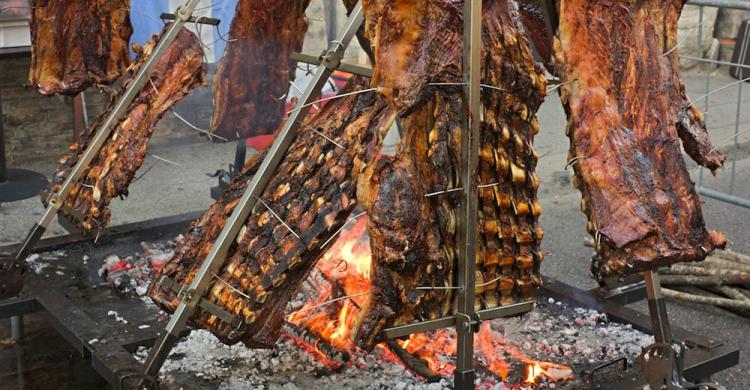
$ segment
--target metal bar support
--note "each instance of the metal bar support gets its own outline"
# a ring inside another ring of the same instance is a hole
[[[459,221],[458,280],[459,293],[456,317],[457,347],[457,357],[454,382],[454,389],[473,389],[475,376],[473,364],[474,355],[473,346],[473,332],[479,327],[471,323],[478,320],[475,310],[475,275],[477,248],[478,192],[477,173],[481,123],[480,118],[481,102],[480,98],[482,30],[482,0],[464,1],[463,81],[465,86],[464,111],[461,141],[461,182],[463,187]]]
[[[229,249],[274,173],[294,139],[300,124],[310,109],[309,103],[315,100],[333,72],[339,65],[346,49],[363,21],[361,1],[352,10],[342,34],[337,41],[331,42],[329,49],[316,71],[312,81],[308,86],[295,108],[290,114],[244,194],[202,264],[190,285],[186,287],[185,299],[182,299],[170,319],[165,329],[161,332],[144,365],[143,378],[156,378],[160,369],[179,336],[196,309],[197,303],[210,285],[211,277],[224,263]]]
[[[69,174],[58,191],[50,196],[48,200],[49,205],[39,222],[34,225],[23,242],[16,256],[18,260],[24,259],[38,240],[42,237],[47,227],[62,206],[66,198],[69,194],[74,184],[79,180],[85,169],[93,160],[110,135],[113,128],[119,121],[145,84],[151,71],[167,49],[176,38],[180,30],[189,19],[200,0],[187,0],[186,4],[178,8],[176,12],[177,17],[175,21],[161,38],[150,56],[135,76],[132,82],[116,102],[111,112],[104,121],[89,145]]]

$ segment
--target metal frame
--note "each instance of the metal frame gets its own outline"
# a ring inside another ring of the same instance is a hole
[[[202,298],[210,284],[213,275],[224,263],[229,249],[274,173],[295,137],[302,121],[311,107],[310,103],[314,101],[333,72],[339,67],[346,48],[355,36],[364,19],[360,1],[350,14],[343,32],[338,40],[331,42],[329,48],[316,71],[312,81],[307,87],[296,107],[290,114],[266,155],[260,166],[211,249],[190,285],[182,287],[178,295],[180,301],[164,331],[161,332],[144,365],[143,377],[147,379],[156,377],[169,352],[177,341],[179,335],[186,327],[187,322],[200,304],[207,301]]]
[[[729,178],[729,191],[725,192],[705,187],[703,183],[705,169],[701,167],[696,188],[701,195],[741,207],[750,208],[750,199],[735,195],[737,153],[740,130],[739,126],[744,82],[739,82],[737,89],[737,107],[735,117],[734,141],[732,145],[734,149],[731,155],[731,170]],[[687,4],[699,6],[699,24],[696,45],[700,53],[704,31],[703,27],[704,13],[704,7],[729,8],[743,10],[750,10],[750,5],[747,1],[731,0],[690,0]],[[713,60],[705,58],[701,57],[679,55],[681,59],[695,61],[704,64],[705,70],[705,94],[708,95],[710,91],[710,70],[708,64],[736,67],[740,70],[741,79],[750,75],[750,66],[731,62]],[[743,52],[750,50],[750,29],[748,29],[744,37],[738,37],[737,44],[741,45]],[[704,97],[704,113],[708,112],[709,95]]]
[[[33,225],[15,256],[16,261],[21,261],[26,258],[35,244],[40,240],[72,189],[74,184],[79,180],[85,169],[93,160],[111,133],[114,127],[124,114],[137,95],[147,82],[149,74],[163,54],[175,39],[183,26],[191,17],[193,12],[200,0],[189,0],[175,11],[176,20],[162,36],[152,53],[139,70],[128,87],[118,99],[110,113],[99,128],[92,140],[66,178],[59,190],[47,198],[48,206],[39,222]]]

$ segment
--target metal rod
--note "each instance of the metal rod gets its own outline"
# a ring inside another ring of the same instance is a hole
[[[686,3],[690,5],[707,6],[721,8],[728,8],[744,10],[750,10],[750,2],[742,0],[691,0]]]
[[[698,185],[697,190],[701,195],[718,200],[732,204],[741,207],[750,208],[750,200],[733,195],[731,195],[718,191],[704,187]]]
[[[342,63],[338,69],[343,72],[366,77],[372,77],[373,69],[369,67],[358,65]],[[319,57],[311,55],[299,53],[295,53],[290,54],[290,58],[295,61],[315,65],[319,65],[322,61]]]
[[[708,65],[704,64],[705,78],[704,82],[705,88],[704,113],[704,120],[707,120],[709,106],[710,86],[710,73]],[[704,21],[704,7],[699,7],[699,21],[697,38],[695,52],[700,53],[701,59],[703,56],[702,45],[702,41]],[[702,165],[699,171],[699,185],[702,185],[704,180],[704,173],[705,169]],[[697,98],[696,105],[698,100]]]
[[[26,239],[19,250],[19,256],[28,252],[43,234],[47,227],[54,217],[76,182],[79,180],[85,169],[92,161],[108,138],[113,128],[118,122],[145,84],[151,71],[167,49],[176,38],[184,24],[190,17],[200,0],[188,0],[186,4],[178,8],[176,12],[177,18],[160,39],[156,47],[135,76],[129,86],[119,98],[108,116],[99,128],[92,140],[57,192],[51,196],[48,207],[39,222],[33,226]]]
[[[339,65],[345,51],[363,20],[361,2],[359,2],[352,11],[342,35],[337,42],[332,42],[323,63],[316,71],[313,79],[298,102],[298,108],[292,111],[248,187],[201,266],[169,321],[165,329],[160,335],[150,353],[144,367],[144,375],[147,379],[156,377],[169,352],[176,342],[177,338],[196,309],[197,304],[209,286],[212,279],[211,274],[216,272],[225,261],[229,249],[274,173],[295,137],[301,122],[310,109],[309,104],[317,97],[332,73]]]
[[[7,181],[7,169],[6,154],[4,134],[4,128],[2,106],[2,95],[0,91],[0,183],[3,183]]]
[[[735,120],[734,143],[734,147],[732,151],[732,162],[730,178],[730,187],[729,194],[734,196],[736,180],[736,168],[738,156],[738,142],[740,129],[739,129],[742,110],[742,95],[744,82],[740,82],[738,87],[737,98],[737,106]],[[750,28],[746,28],[742,38],[741,48],[739,57],[741,60],[747,58],[748,45],[750,44],[749,35],[750,37]],[[743,80],[746,76],[746,69],[738,69],[738,79]]]
[[[414,333],[425,332],[450,327],[456,325],[456,316],[450,316],[432,320],[425,321],[388,328],[383,331],[384,336],[389,339],[393,339],[407,336]],[[532,300],[523,302],[505,305],[495,308],[483,310],[476,312],[478,319],[482,321],[490,320],[498,318],[515,316],[526,313],[534,309],[535,302]]]
[[[750,69],[750,65],[743,64],[717,60],[715,60],[699,57],[684,55],[682,55],[678,58],[683,59],[715,64],[741,68]]]
[[[651,271],[643,274],[644,278],[648,302],[649,312],[651,318],[653,335],[656,343],[662,343],[671,344],[673,340],[664,298],[661,289],[659,275],[657,271]]]
[[[463,187],[459,221],[458,280],[459,293],[456,317],[457,347],[457,358],[454,379],[454,389],[474,389],[473,344],[473,329],[472,322],[475,318],[475,279],[478,209],[477,171],[480,136],[481,83],[482,11],[482,0],[464,1],[463,79],[465,95],[464,100],[465,107],[464,111],[461,141],[461,182]]]

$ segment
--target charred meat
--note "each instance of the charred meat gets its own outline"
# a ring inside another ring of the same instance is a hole
[[[672,50],[677,43],[677,24],[684,0],[626,1],[604,0],[573,0],[558,2],[559,35],[554,45],[555,71],[562,79],[561,95],[568,118],[567,133],[571,141],[569,160],[577,179],[575,183],[583,195],[581,207],[588,217],[588,231],[595,239],[598,258],[591,269],[597,277],[635,273],[679,262],[701,260],[715,248],[723,246],[726,240],[721,234],[706,231],[700,201],[683,160],[680,139],[684,150],[698,163],[714,171],[723,165],[724,156],[710,145],[702,115],[687,98],[679,73],[678,52]]]
[[[130,0],[87,0],[69,1],[47,0],[30,0],[31,22],[32,61],[29,76],[29,84],[38,89],[40,93],[47,95],[61,94],[76,95],[91,86],[109,85],[124,75],[130,61],[128,45],[132,31],[129,15]]]
[[[291,52],[300,52],[307,27],[305,12],[310,0],[275,1],[261,0],[239,0],[235,15],[230,28],[227,47],[217,69],[213,84],[214,111],[211,123],[211,131],[227,139],[243,138],[273,133],[284,118],[285,97],[295,76],[296,62],[289,59]]]
[[[112,198],[128,195],[128,188],[145,159],[148,145],[158,122],[169,109],[189,93],[193,88],[202,84],[206,69],[203,60],[203,51],[195,34],[183,29],[159,60],[150,74],[150,80],[135,99],[78,182],[74,184],[60,213],[80,229],[89,230],[106,226],[111,218],[109,205]],[[70,146],[67,154],[60,159],[60,164],[52,179],[50,191],[57,192],[114,106],[116,96],[100,116],[81,137],[81,141]],[[159,39],[155,38],[137,50],[139,58],[128,70],[128,77],[134,75],[150,56]],[[126,89],[133,79],[126,79],[122,91]]]

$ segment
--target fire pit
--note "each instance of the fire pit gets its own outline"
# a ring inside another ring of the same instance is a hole
[[[354,296],[366,286],[367,238],[362,236],[364,220],[347,226],[290,305],[283,337],[272,350],[251,350],[241,345],[225,346],[205,331],[192,331],[171,354],[161,374],[167,388],[241,388],[245,387],[288,388],[439,388],[452,386],[452,368],[455,363],[455,337],[451,329],[415,334],[390,345],[381,344],[368,355],[346,342],[347,323],[355,313],[359,296]],[[161,248],[168,253],[171,241],[181,233],[194,214],[124,226],[101,232],[106,245],[94,245],[92,239],[74,235],[42,240],[39,253],[29,259],[36,264],[20,299],[4,303],[0,309],[3,317],[45,310],[49,321],[77,350],[84,351],[102,376],[114,386],[132,383],[141,367],[140,361],[168,318],[128,283],[119,283],[132,288],[121,289],[98,272],[107,259],[117,255],[119,265],[130,256],[137,262],[145,258],[161,259],[147,248]],[[594,291],[586,292],[547,278],[536,299],[537,309],[521,318],[486,321],[475,338],[478,380],[481,388],[595,388],[634,388],[644,383],[636,361],[641,347],[651,342],[649,318],[617,303],[622,297],[606,300]],[[737,363],[737,351],[732,347],[674,328],[674,335],[690,345],[685,371],[689,378],[704,378]],[[425,378],[420,363],[435,375]]]

